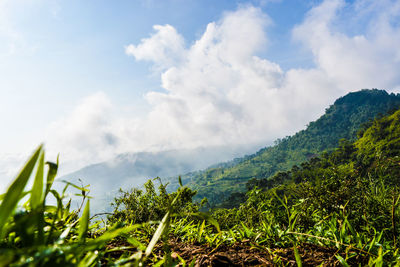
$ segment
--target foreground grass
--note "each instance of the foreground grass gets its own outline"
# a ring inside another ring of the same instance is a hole
[[[146,265],[165,266],[217,266],[266,265],[270,264],[286,266],[318,265],[371,266],[396,265],[400,263],[398,252],[398,227],[399,193],[393,189],[378,183],[365,184],[364,190],[374,205],[383,209],[378,216],[368,212],[364,214],[364,222],[355,225],[358,210],[346,205],[336,207],[332,212],[316,208],[304,199],[287,196],[277,189],[265,192],[256,188],[248,193],[247,201],[236,209],[214,211],[210,214],[200,212],[201,205],[191,203],[191,198],[194,193],[187,188],[181,186],[176,193],[168,194],[162,184],[156,191],[151,181],[147,184],[146,191],[134,190],[116,198],[114,213],[103,226],[90,215],[90,202],[87,188],[67,183],[62,192],[53,191],[52,186],[59,163],[44,162],[44,149],[40,146],[28,161],[5,194],[1,196],[0,213],[0,266],[142,266]],[[82,199],[82,205],[78,210],[70,211],[70,202],[66,198],[66,192],[70,188],[78,191]],[[390,221],[379,228],[373,221]],[[34,179],[30,190],[25,189],[29,179]],[[57,205],[47,204],[50,197],[55,198]],[[149,206],[153,212],[148,213]],[[128,210],[125,205],[131,205]]]
[[[126,263],[137,265],[142,265],[150,255],[154,247],[167,226],[170,216],[168,212],[158,227],[151,241],[143,251],[133,238],[127,240],[136,244],[137,252],[124,259],[109,259],[107,255],[111,252],[107,248],[107,244],[117,238],[125,237],[141,228],[141,224],[134,224],[126,225],[119,223],[101,229],[97,223],[90,224],[90,206],[86,188],[76,186],[72,186],[79,190],[82,201],[81,208],[76,211],[70,211],[70,201],[65,204],[65,194],[67,189],[71,184],[67,183],[64,189],[61,193],[52,189],[52,185],[57,172],[58,163],[44,162],[44,152],[41,145],[28,161],[11,185],[6,193],[1,196],[0,215],[0,266],[94,266],[112,260],[114,265],[122,265]],[[57,201],[57,206],[47,205],[46,201],[51,194]],[[30,177],[34,178],[33,187],[28,191],[24,191]],[[47,175],[43,172],[47,164]],[[126,249],[115,247],[110,250]]]

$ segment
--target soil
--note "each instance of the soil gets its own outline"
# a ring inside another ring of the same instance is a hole
[[[168,242],[173,253],[171,257],[178,258],[178,255],[185,260],[188,265],[194,261],[196,267],[205,266],[213,266],[217,267],[222,266],[274,266],[278,265],[293,266],[297,266],[293,248],[279,248],[267,249],[256,245],[252,245],[250,241],[238,243],[231,246],[221,245],[217,248],[213,248],[203,244],[193,244],[179,241],[179,239],[173,239]],[[340,261],[334,256],[340,254],[336,248],[323,247],[311,244],[304,243],[297,247],[299,253],[301,258],[302,266],[341,266]],[[351,266],[359,263],[366,264],[367,258],[360,255],[350,259],[348,262]],[[340,255],[344,258],[346,256]]]
[[[249,240],[231,245],[221,245],[217,248],[209,246],[205,244],[196,244],[180,241],[179,238],[169,238],[169,245],[172,257],[179,263],[179,258],[184,259],[188,267],[193,261],[195,267],[211,266],[215,267],[230,266],[234,267],[249,266],[297,266],[293,247],[283,248],[267,248],[254,244]],[[344,254],[333,247],[324,247],[312,244],[304,243],[296,247],[301,258],[302,266],[342,266],[339,261],[335,256],[340,255],[345,258]],[[356,266],[360,264],[364,267],[368,262],[368,257],[360,254],[347,261],[350,266]],[[159,243],[153,252],[161,259],[164,255],[164,245]],[[116,247],[127,245],[124,241],[120,240],[107,245],[109,249]],[[112,258],[118,258],[122,254],[119,250],[108,254]],[[137,252],[133,249],[131,253]]]

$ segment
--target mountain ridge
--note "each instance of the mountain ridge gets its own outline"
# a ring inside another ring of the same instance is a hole
[[[309,123],[306,129],[300,131],[293,135],[277,140],[275,145],[263,148],[253,154],[237,160],[238,163],[232,166],[209,168],[203,171],[191,173],[182,176],[183,183],[193,189],[198,191],[196,198],[199,200],[206,196],[211,205],[219,204],[233,193],[244,191],[249,180],[254,179],[265,179],[271,177],[279,171],[289,170],[294,165],[299,164],[323,152],[336,148],[339,140],[344,139],[354,141],[359,130],[365,129],[372,120],[378,116],[400,108],[400,94],[388,93],[384,90],[372,89],[363,89],[356,92],[352,92],[339,98],[325,110],[325,114],[315,121]],[[173,191],[177,186],[177,177],[171,177],[167,179],[172,185],[169,190]]]

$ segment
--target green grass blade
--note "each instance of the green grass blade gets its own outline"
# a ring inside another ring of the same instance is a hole
[[[201,240],[201,237],[203,233],[205,226],[205,220],[203,220],[203,221],[198,232],[198,242],[202,241]]]
[[[85,257],[79,262],[77,266],[80,267],[94,266],[95,262],[98,258],[99,257],[98,253],[97,253],[93,251],[89,251],[91,252],[87,253]]]
[[[165,230],[169,228],[170,219],[171,207],[176,203],[179,198],[182,191],[178,190],[177,194],[171,203],[169,207],[169,210],[164,216],[152,238],[145,251],[145,257],[147,257],[150,255],[156,244],[163,234]]]
[[[219,233],[221,232],[219,224],[214,218],[212,218],[210,214],[203,212],[198,212],[190,214],[191,215],[201,219],[205,220],[214,226]]]
[[[145,250],[146,248],[142,243],[135,238],[133,237],[128,237],[127,240],[129,243],[140,250]]]
[[[55,178],[55,177],[57,174],[59,163],[59,156],[57,156],[57,162],[55,163],[50,162],[46,162],[46,163],[49,167],[47,176],[46,187],[45,197],[46,197],[48,193],[49,193]]]
[[[83,192],[89,192],[89,189],[87,188],[85,188],[89,186],[90,185],[86,185],[85,187],[78,186],[72,183],[65,180],[61,180],[61,182],[65,183],[66,185],[71,186]],[[87,193],[82,193],[82,195],[86,194]]]
[[[164,265],[164,264],[166,261],[166,259],[164,258],[162,259],[153,265],[153,267],[159,267],[163,265]],[[169,266],[168,264],[167,266]]]
[[[185,260],[177,253],[175,253],[176,256],[179,260],[181,265],[184,267],[187,265]]]
[[[72,229],[76,224],[77,221],[75,221],[75,222],[67,226],[61,234],[56,242],[57,245],[63,244],[65,239],[66,239]]]
[[[194,267],[196,262],[196,255],[190,264],[189,267]]]
[[[145,252],[145,256],[148,257],[151,253],[156,244],[162,235],[165,229],[168,224],[169,219],[170,215],[170,212],[167,212],[160,223],[160,224],[157,229],[150,242],[147,247]]]
[[[376,267],[382,267],[384,262],[383,259],[383,251],[382,247],[380,247],[378,253],[378,257],[374,262]]]
[[[342,266],[346,267],[350,267],[349,265],[344,258],[339,255],[335,255],[335,256],[339,261],[342,265]]]
[[[295,244],[293,247],[294,251],[295,259],[298,267],[302,267],[302,263],[300,255],[296,246]]]
[[[31,207],[32,210],[36,209],[38,206],[42,204],[43,186],[43,176],[44,170],[43,172],[44,166],[44,152],[42,152],[39,159],[37,170],[34,182],[31,193],[30,203]]]
[[[23,191],[35,166],[39,156],[42,150],[42,145],[40,145],[25,165],[7,191],[1,204],[0,209],[0,238],[1,240],[4,236],[3,228],[16,207],[24,192]]]
[[[24,197],[32,192],[29,191],[24,191],[21,195],[20,199],[24,198]],[[6,193],[2,194],[0,196],[0,202],[3,200],[6,195]]]
[[[61,220],[64,212],[63,213],[64,206],[62,200],[63,200],[62,198],[56,190],[50,190],[50,193],[53,195],[57,202],[57,217],[54,217],[54,220],[59,219]]]
[[[125,266],[138,267],[143,265],[139,265],[139,262],[143,255],[142,251],[139,251],[127,258],[123,258],[116,261],[115,261],[114,265],[110,265],[113,266]]]
[[[79,235],[79,239],[80,241],[84,241],[86,236],[89,224],[90,210],[90,203],[89,199],[88,199],[85,207],[81,218],[80,220]]]
[[[96,249],[103,246],[108,242],[114,238],[123,234],[126,234],[137,229],[141,227],[141,225],[137,224],[136,225],[128,226],[121,228],[113,228],[108,230],[102,234],[102,235],[95,239],[90,239],[86,242],[84,247],[86,251]]]

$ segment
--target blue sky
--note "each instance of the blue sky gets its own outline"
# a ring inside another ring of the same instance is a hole
[[[8,130],[2,133],[1,146],[7,150],[13,152],[21,150],[40,139],[43,129],[52,121],[71,110],[80,99],[98,91],[105,91],[117,104],[135,106],[134,111],[140,113],[147,110],[147,104],[143,99],[143,94],[152,90],[160,90],[159,77],[149,72],[149,64],[135,61],[125,55],[124,46],[138,42],[150,33],[154,24],[172,24],[191,43],[202,34],[209,22],[218,20],[224,12],[234,10],[242,5],[253,4],[267,10],[276,22],[271,31],[280,39],[284,40],[286,53],[281,48],[283,42],[276,40],[270,45],[273,49],[262,51],[277,60],[286,68],[298,64],[310,64],[309,59],[289,61],[286,55],[290,50],[290,26],[300,22],[306,9],[310,7],[309,1],[289,1],[265,3],[258,1],[186,1],[182,0],[160,1],[70,1],[18,1],[4,1],[1,6],[2,22],[5,28],[0,37],[3,44],[0,48],[2,78],[0,80],[1,92],[1,122]]]
[[[0,135],[0,165],[6,174],[12,173],[13,167],[40,142],[46,142],[51,157],[58,153],[74,168],[90,163],[107,159],[124,152],[249,143],[265,144],[303,128],[311,120],[315,120],[334,99],[350,91],[376,87],[398,92],[400,85],[400,60],[399,1],[386,0],[380,1],[363,0],[349,1],[264,0],[244,1],[220,0],[139,0],[135,1],[77,0],[1,0],[0,5],[0,122],[4,127]]]
[[[19,0],[4,2],[1,7],[5,17],[2,22],[7,29],[0,36],[3,44],[0,48],[2,77],[0,81],[1,88],[2,124],[7,126],[7,133],[3,133],[2,146],[11,151],[31,145],[32,139],[29,135],[39,138],[44,127],[53,120],[72,109],[79,99],[98,91],[105,91],[108,96],[122,105],[138,106],[137,112],[141,112],[147,105],[141,96],[148,91],[160,89],[159,77],[149,72],[149,64],[132,60],[124,52],[124,46],[138,42],[150,33],[154,24],[172,24],[190,43],[200,36],[209,22],[218,20],[225,11],[234,10],[239,6],[251,3],[271,11],[271,15],[277,22],[271,30],[286,43],[284,53],[278,40],[270,45],[273,49],[267,54],[281,61],[282,66],[288,67],[297,64],[310,64],[309,60],[287,61],[286,54],[290,51],[289,32],[291,26],[301,21],[303,13],[311,5],[306,1],[285,1],[281,3],[267,3],[240,1],[185,1],[181,0],[163,1],[89,1],[32,1]],[[289,9],[288,2],[297,7]],[[18,138],[18,143],[8,140]]]

